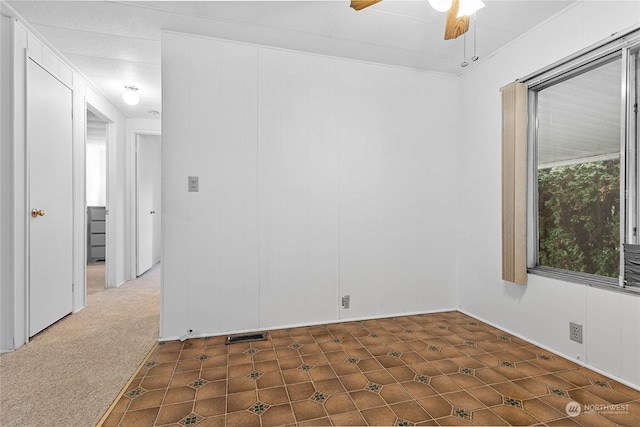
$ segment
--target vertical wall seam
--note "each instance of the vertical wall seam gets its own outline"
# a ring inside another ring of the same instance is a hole
[[[341,170],[342,162],[341,151],[342,143],[341,145],[340,120],[340,101],[341,97],[340,86],[340,64],[336,62],[335,67],[336,89],[335,108],[336,114],[337,168],[337,209],[336,262],[336,288],[338,299],[341,299],[341,287],[342,283],[341,278],[341,213],[342,204],[341,202],[342,192],[342,181]],[[342,319],[341,306],[336,303],[336,320]]]
[[[256,114],[256,122],[257,122],[255,139],[256,149],[256,157],[255,161],[256,169],[256,239],[257,261],[257,324],[258,328],[262,328],[261,313],[262,261],[262,249],[261,221],[260,184],[260,176],[261,172],[260,163],[260,150],[261,146],[260,141],[261,130],[260,99],[261,89],[260,91],[261,59],[261,50],[256,47],[256,100],[255,104]]]

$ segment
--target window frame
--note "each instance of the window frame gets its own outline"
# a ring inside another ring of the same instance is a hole
[[[603,41],[520,80],[528,84],[529,96],[528,112],[529,116],[527,151],[528,159],[527,184],[527,272],[555,279],[625,292],[640,293],[640,287],[626,285],[624,281],[624,243],[640,244],[639,235],[640,199],[638,179],[640,179],[640,126],[638,122],[638,112],[640,77],[640,26],[626,32],[614,35]],[[539,124],[538,117],[538,93],[544,89],[618,59],[621,59],[620,96],[621,108],[620,125],[620,270],[618,278],[608,277],[538,265],[539,253],[538,214],[538,154],[537,145]]]

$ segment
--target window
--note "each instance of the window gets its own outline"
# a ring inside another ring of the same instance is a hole
[[[640,32],[634,32],[609,41],[547,69],[535,76],[536,80],[526,78],[529,88],[529,179],[529,234],[528,263],[530,272],[591,284],[635,286],[624,279],[624,248],[638,244],[638,128],[637,124]]]
[[[615,60],[539,91],[537,95],[538,126],[537,133],[537,169],[538,265],[610,277],[618,277],[620,261],[620,133],[621,113],[620,92],[621,58]]]

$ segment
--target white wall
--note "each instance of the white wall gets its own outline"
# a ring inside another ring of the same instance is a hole
[[[86,200],[88,206],[106,206],[106,140],[106,134],[103,140],[87,138],[86,155]]]
[[[175,34],[163,34],[163,136],[164,240],[161,339],[172,339],[191,329],[200,335],[426,311],[450,309],[456,306],[457,162],[457,77]],[[199,176],[200,192],[187,192],[187,176]],[[351,309],[340,309],[341,295],[351,294]]]
[[[3,285],[13,279],[13,261],[10,255],[12,251],[12,241],[11,212],[13,208],[12,202],[12,191],[10,177],[0,172],[0,218],[0,234],[2,238],[0,242],[0,350],[12,347],[10,338],[13,333],[13,287]],[[11,137],[10,127],[5,124],[11,121],[11,83],[9,79],[11,62],[7,59],[11,54],[12,42],[11,38],[12,28],[9,19],[0,14],[0,171],[10,170],[12,162]]]
[[[640,2],[603,2],[583,1],[545,23],[463,74],[460,80],[460,175],[459,304],[462,310],[563,354],[572,359],[577,359],[630,383],[640,386],[640,297],[529,275],[529,284],[524,286],[501,282],[501,132],[500,87],[565,57],[617,32],[640,22]],[[583,346],[569,340],[568,325],[571,320],[583,324],[585,337]]]
[[[136,277],[130,275],[133,254],[129,250],[129,238],[131,231],[131,224],[129,220],[129,211],[131,210],[129,193],[130,189],[126,168],[127,164],[126,127],[126,117],[117,109],[115,142],[108,148],[108,175],[109,179],[108,190],[108,205],[109,213],[112,217],[115,233],[113,233],[113,228],[108,228],[106,233],[116,234],[112,241],[110,236],[106,236],[113,244],[107,248],[111,257],[107,259],[107,263],[115,261],[116,267],[114,272],[115,276],[108,281],[107,286],[113,285],[117,286]],[[115,144],[115,150],[111,149]]]

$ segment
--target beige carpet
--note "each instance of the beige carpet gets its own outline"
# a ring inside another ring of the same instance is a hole
[[[128,282],[119,287],[89,294],[87,307],[80,312],[68,316],[33,338],[31,342],[12,353],[0,355],[0,426],[95,426],[157,340],[159,333],[159,317],[160,271],[158,263],[153,269],[134,281]]]
[[[88,263],[86,267],[87,295],[91,295],[105,290],[105,261],[101,261],[97,262]]]

